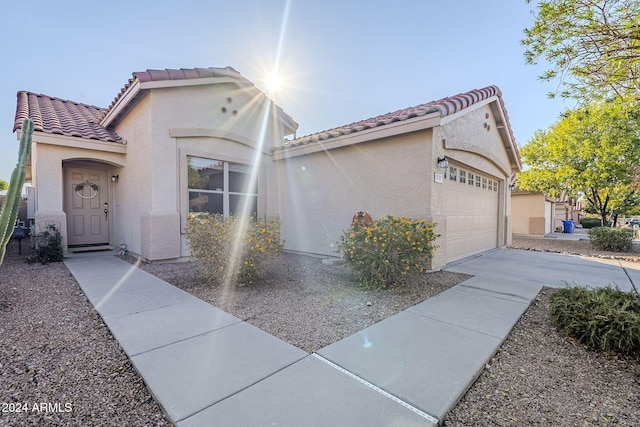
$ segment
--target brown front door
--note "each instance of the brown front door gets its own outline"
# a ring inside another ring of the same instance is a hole
[[[64,175],[65,189],[64,196],[65,200],[64,205],[67,221],[68,246],[82,246],[109,245],[108,190],[108,175],[106,170],[77,168],[64,168]]]

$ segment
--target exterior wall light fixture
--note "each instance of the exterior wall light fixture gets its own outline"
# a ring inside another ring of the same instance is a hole
[[[119,180],[119,175],[114,175],[111,177],[111,181],[114,182],[118,182]]]
[[[437,159],[437,163],[440,169],[444,169],[448,168],[448,160],[444,155],[442,158],[438,157]]]

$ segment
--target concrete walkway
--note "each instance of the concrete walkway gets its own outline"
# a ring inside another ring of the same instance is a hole
[[[628,277],[623,268],[604,264],[593,265],[576,257],[521,251],[499,250],[448,267],[452,271],[466,272],[477,276],[449,290],[310,355],[117,258],[110,252],[74,254],[65,259],[65,263],[126,353],[171,421],[180,426],[326,426],[347,425],[386,426],[437,426],[471,385],[506,337],[543,285],[562,286],[562,280],[589,279],[589,283],[600,283],[605,278],[622,282],[625,277],[640,278],[637,269]],[[557,275],[551,274],[549,265],[557,265]]]

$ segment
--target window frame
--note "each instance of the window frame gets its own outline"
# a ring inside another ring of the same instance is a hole
[[[221,212],[198,211],[192,211],[190,204],[190,195],[193,193],[218,194],[222,194],[222,210],[221,214],[226,217],[231,214],[231,199],[236,196],[245,197],[254,197],[254,204],[256,212],[251,213],[251,216],[257,217],[259,206],[259,171],[256,176],[255,189],[255,193],[232,191],[230,189],[230,173],[234,165],[247,168],[247,174],[250,174],[251,165],[246,163],[218,158],[213,158],[201,155],[195,155],[187,154],[186,158],[187,176],[191,163],[191,158],[206,160],[212,163],[221,162],[223,167],[222,171],[223,175],[222,177],[223,185],[222,189],[206,189],[190,188],[188,178],[186,183],[187,203],[187,214],[196,214],[200,212],[213,213],[219,213]]]

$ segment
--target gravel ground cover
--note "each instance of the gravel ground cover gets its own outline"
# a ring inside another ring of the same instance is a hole
[[[134,370],[127,357],[84,295],[77,283],[62,263],[27,265],[24,256],[17,255],[17,243],[10,242],[9,252],[0,268],[0,426],[170,426],[161,409],[153,399],[142,380]],[[23,254],[28,252],[27,245],[23,243]]]
[[[554,290],[549,288],[543,288],[475,383],[446,418],[445,426],[557,426],[562,427],[587,426],[640,426],[640,358],[620,357],[614,354],[602,354],[591,351],[579,343],[560,335],[549,322],[549,299]],[[639,246],[635,246],[632,253],[614,253],[592,250],[589,241],[574,241],[521,237],[513,237],[513,247],[522,249],[594,256],[638,261]]]
[[[0,426],[36,425],[135,426],[170,425],[119,347],[63,264],[26,265],[13,248],[0,269],[0,404],[7,404],[6,409],[0,406]],[[545,288],[534,302],[473,386],[445,420],[446,426],[509,426],[532,425],[577,426],[640,426],[640,361],[595,353],[556,333],[548,319],[548,299],[553,290]],[[469,276],[444,272],[428,273],[416,281],[386,289],[365,289],[354,283],[353,278],[342,265],[323,265],[320,259],[285,253],[278,262],[268,265],[269,279],[257,286],[227,289],[210,287],[202,280],[193,263],[165,264],[143,264],[142,268],[307,351],[313,351],[372,324],[461,282]],[[593,253],[587,242],[514,238],[514,246],[525,249],[612,256],[606,253]],[[8,412],[10,403],[27,403],[29,412]],[[33,410],[33,404],[50,403],[44,410]],[[632,260],[638,253],[622,255]]]
[[[549,298],[554,290],[544,287],[492,360],[487,365],[478,379],[457,405],[446,417],[445,426],[552,426],[556,427],[621,426],[629,427],[640,426],[640,363],[636,360],[593,352],[576,342],[560,335],[549,323]]]
[[[471,277],[465,274],[441,271],[424,274],[419,278],[387,289],[367,289],[357,283],[344,265],[326,265],[318,258],[283,252],[275,261],[267,263],[265,279],[256,285],[227,288],[223,286],[211,286],[203,280],[196,266],[192,263],[143,264],[141,268],[208,302],[225,311],[310,353],[350,335],[437,294]]]

